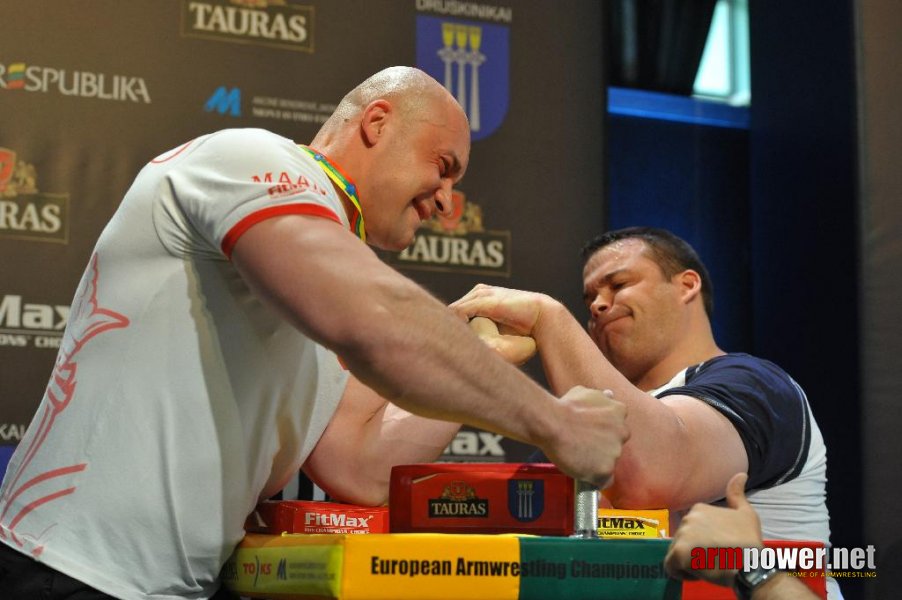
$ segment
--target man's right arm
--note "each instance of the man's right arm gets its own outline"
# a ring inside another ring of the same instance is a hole
[[[606,483],[627,433],[623,422],[626,408],[597,391],[577,388],[560,399],[552,396],[516,368],[510,366],[483,345],[471,331],[425,290],[384,264],[366,245],[331,221],[315,217],[292,215],[270,218],[251,227],[239,238],[232,255],[233,264],[251,288],[300,330],[337,353],[360,380],[403,409],[428,417],[465,423],[541,447],[560,468],[572,476],[600,485]]]
[[[701,501],[711,501],[720,497],[731,474],[748,469],[746,453],[736,429],[723,414],[697,399],[685,396],[671,396],[662,401],[636,387],[607,360],[585,330],[562,304],[544,294],[480,285],[450,306],[462,317],[484,316],[515,333],[532,337],[535,341],[550,388],[556,393],[576,385],[612,390],[615,398],[628,405],[629,416],[627,422],[631,435],[617,464],[614,482],[604,493],[614,505],[620,508],[668,507],[672,510],[681,510]]]
[[[670,575],[677,578],[701,579],[720,586],[731,586],[736,579],[737,569],[716,568],[708,569],[693,569],[693,548],[762,548],[763,544],[759,517],[745,496],[744,489],[747,479],[746,473],[736,473],[728,483],[725,495],[728,507],[698,504],[684,517],[673,538],[665,560],[665,567]],[[785,573],[777,573],[751,591],[752,600],[799,600],[816,599],[817,595],[797,579]]]

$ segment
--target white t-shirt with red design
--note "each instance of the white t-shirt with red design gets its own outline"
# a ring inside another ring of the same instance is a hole
[[[0,541],[106,593],[125,599],[207,598],[216,591],[219,569],[243,535],[243,521],[258,501],[278,491],[295,474],[317,442],[335,410],[348,378],[334,354],[300,333],[254,296],[228,259],[236,240],[254,223],[281,214],[309,214],[331,219],[350,228],[339,196],[316,162],[289,140],[261,129],[227,130],[200,137],[153,160],[141,172],[101,236],[77,290],[53,374],[36,416],[10,463],[0,494]]]

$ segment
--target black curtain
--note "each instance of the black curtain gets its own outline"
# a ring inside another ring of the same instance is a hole
[[[717,0],[609,0],[606,4],[608,12],[609,68],[609,85],[690,96],[704,48]]]

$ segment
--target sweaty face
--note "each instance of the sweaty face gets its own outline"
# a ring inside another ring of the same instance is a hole
[[[371,180],[375,183],[370,189],[364,210],[368,239],[375,245],[384,249],[401,250],[409,245],[421,223],[437,213],[450,215],[452,210],[451,191],[453,184],[460,180],[467,166],[470,146],[469,125],[460,107],[451,99],[439,101],[416,117],[402,117],[396,114],[393,129],[388,132],[379,155],[379,165]]]
[[[634,382],[666,357],[673,347],[681,330],[684,314],[679,287],[664,275],[660,267],[646,255],[646,243],[637,239],[625,239],[606,246],[590,257],[583,270],[584,299],[589,311],[588,332],[602,352],[615,367],[629,379]]]

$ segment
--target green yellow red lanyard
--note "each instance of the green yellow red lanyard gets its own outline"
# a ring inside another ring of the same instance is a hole
[[[342,191],[351,202],[355,210],[353,214],[349,215],[349,220],[353,231],[362,241],[366,241],[366,235],[363,216],[357,192],[357,187],[351,179],[351,178],[344,174],[338,166],[330,161],[324,154],[307,146],[299,145],[300,148],[312,157],[326,174]]]

